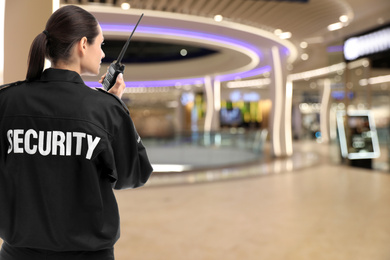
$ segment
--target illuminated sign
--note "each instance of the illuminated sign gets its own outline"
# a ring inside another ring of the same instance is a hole
[[[235,90],[237,91],[232,91],[229,96],[231,101],[234,102],[243,101],[241,100],[248,102],[256,102],[260,100],[260,96],[258,93],[254,92],[242,93],[241,91]]]
[[[360,58],[387,51],[390,51],[390,27],[387,27],[361,35],[352,37],[347,39],[344,43],[344,48],[343,46],[345,60],[352,61]]]
[[[357,159],[369,159],[378,158],[380,155],[380,151],[378,138],[374,120],[369,111],[357,111],[349,112],[347,117],[344,111],[337,112],[337,126],[339,135],[339,139],[342,157],[347,158],[352,160]]]

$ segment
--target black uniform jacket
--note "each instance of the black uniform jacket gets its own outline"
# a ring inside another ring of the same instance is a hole
[[[119,217],[117,205],[113,190],[139,187],[146,183],[152,171],[145,149],[129,115],[119,99],[109,93],[92,89],[86,86],[77,72],[54,69],[46,69],[39,80],[0,89],[0,237],[12,246],[44,249],[56,251],[81,251],[98,250],[112,247],[119,237]]]

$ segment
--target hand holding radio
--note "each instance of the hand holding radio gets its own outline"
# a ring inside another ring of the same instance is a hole
[[[123,74],[121,73],[119,73],[116,79],[116,81],[114,85],[108,90],[108,92],[115,95],[119,98],[121,98],[123,94],[124,90],[126,86],[123,78]],[[106,74],[104,74],[99,81],[99,83],[103,84],[104,79],[106,76]]]
[[[105,74],[103,79],[101,83],[102,83],[103,87],[106,91],[108,91],[115,85],[118,75],[124,73],[125,65],[121,64],[121,61],[128,47],[130,41],[136,29],[144,14],[142,14],[134,28],[131,34],[126,43],[123,47],[120,53],[118,58],[115,62],[111,63],[106,74]]]

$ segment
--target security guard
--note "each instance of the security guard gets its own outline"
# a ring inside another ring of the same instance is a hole
[[[85,74],[97,74],[104,54],[101,48],[103,37],[101,29],[95,18],[90,13],[76,6],[66,6],[57,10],[48,20],[45,30],[36,37],[31,47],[26,81],[18,82],[4,86],[0,91],[0,236],[4,241],[0,256],[0,260],[33,260],[38,259],[59,260],[64,259],[103,260],[114,259],[113,247],[119,236],[119,213],[113,189],[135,188],[145,184],[152,171],[145,149],[126,108],[120,99],[125,85],[121,74],[110,93],[89,88],[84,83],[80,75]],[[43,64],[45,56],[51,60],[53,67],[43,71]]]

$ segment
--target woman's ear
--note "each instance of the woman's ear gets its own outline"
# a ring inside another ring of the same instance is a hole
[[[83,37],[78,43],[78,50],[80,54],[84,55],[87,49],[88,41],[86,37]]]

